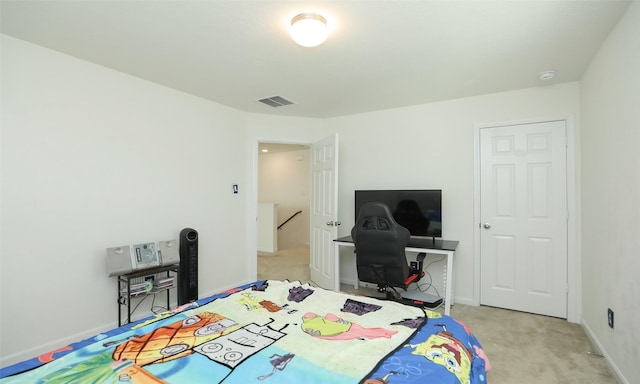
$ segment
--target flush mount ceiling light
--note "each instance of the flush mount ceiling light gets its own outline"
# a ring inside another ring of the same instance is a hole
[[[326,19],[322,16],[314,13],[302,13],[292,18],[291,23],[290,34],[293,40],[298,44],[304,47],[314,47],[323,43],[328,38],[328,28]]]
[[[538,78],[542,81],[547,81],[552,79],[555,77],[556,71],[552,70],[548,70],[550,71],[546,71],[539,73]]]

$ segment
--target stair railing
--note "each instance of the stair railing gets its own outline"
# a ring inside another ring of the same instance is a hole
[[[281,224],[277,227],[277,230],[279,230],[286,224],[296,216],[301,213],[302,213],[302,210],[298,211],[291,216]]]

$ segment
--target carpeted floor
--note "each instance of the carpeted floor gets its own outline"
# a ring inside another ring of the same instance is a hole
[[[493,384],[575,384],[617,384],[616,380],[610,372],[604,359],[587,354],[594,350],[581,326],[561,319],[484,306],[479,307],[456,304],[451,309],[452,316],[466,324],[479,339],[492,364],[492,369],[488,374],[488,383]],[[258,278],[308,282],[313,285],[310,281],[309,268],[309,246],[301,246],[272,253],[258,253]],[[355,291],[353,286],[342,284],[341,290],[352,293],[377,296],[377,290],[364,288]]]

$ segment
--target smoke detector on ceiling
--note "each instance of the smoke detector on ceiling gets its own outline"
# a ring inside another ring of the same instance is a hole
[[[540,72],[538,76],[539,80],[544,81],[548,81],[554,78],[556,74],[556,71],[552,70],[550,70],[546,71]]]

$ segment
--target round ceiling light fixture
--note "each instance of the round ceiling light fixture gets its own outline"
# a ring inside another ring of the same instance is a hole
[[[302,13],[292,18],[291,23],[290,34],[293,40],[298,44],[304,47],[314,47],[323,43],[328,38],[328,27],[326,19],[322,16],[314,13]]]
[[[538,76],[539,80],[543,81],[547,81],[552,79],[555,77],[556,71],[552,70],[548,70],[548,71],[541,72]]]

